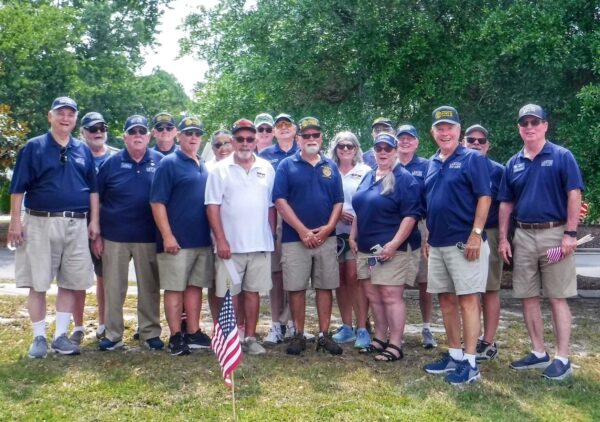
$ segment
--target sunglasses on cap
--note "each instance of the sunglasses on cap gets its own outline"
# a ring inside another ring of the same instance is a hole
[[[340,143],[336,145],[336,148],[339,150],[349,150],[351,151],[355,149],[357,147],[353,144],[344,144]]]
[[[166,126],[159,126],[155,127],[155,131],[156,130],[159,132],[163,132],[165,130],[169,132],[171,132],[174,128],[174,126],[170,125]]]
[[[387,153],[389,153],[393,151],[395,149],[389,145],[385,144],[386,145],[375,145],[374,147],[374,151],[378,153],[384,151]]]
[[[105,133],[107,130],[107,126],[103,125],[101,126],[94,126],[87,128],[85,128],[85,130],[91,133],[96,133],[99,131],[103,133]]]
[[[321,137],[321,133],[319,132],[320,133],[304,134],[299,135],[305,140],[307,140],[311,138],[317,139]]]
[[[196,129],[190,129],[182,131],[182,134],[189,137],[194,136],[200,137],[202,136],[202,132],[200,130]]]
[[[227,146],[227,147],[231,146],[231,144],[230,142],[226,142],[224,143],[217,143],[213,144],[213,149],[214,147],[217,151],[218,150],[222,147]]]
[[[146,128],[142,127],[135,127],[130,129],[126,132],[130,135],[134,135],[138,134],[141,135],[145,135],[149,132],[148,131]]]
[[[279,120],[275,125],[275,127],[280,128],[289,128],[293,126],[293,125],[290,121],[284,120]]]
[[[478,144],[483,145],[487,143],[487,139],[485,138],[470,137],[466,137],[466,141],[470,144],[472,144],[476,142],[478,142]]]
[[[257,132],[261,133],[265,132],[268,133],[272,133],[272,128],[270,127],[259,127],[257,130]]]
[[[255,137],[250,136],[246,137],[240,136],[234,136],[233,138],[236,142],[241,144],[245,142],[249,144],[255,142]]]
[[[521,127],[525,128],[529,126],[535,127],[539,126],[542,122],[542,120],[538,118],[533,118],[535,119],[525,119],[518,121],[518,125]]]

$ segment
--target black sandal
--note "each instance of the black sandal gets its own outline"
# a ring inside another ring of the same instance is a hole
[[[374,337],[369,345],[365,348],[359,349],[359,353],[363,354],[382,353],[384,352],[386,347],[388,347],[388,343]],[[375,343],[379,344],[380,346],[381,347],[376,347]]]
[[[381,362],[392,362],[397,361],[403,359],[404,355],[402,349],[390,343],[389,342],[385,350],[381,351],[379,354],[374,357],[374,360]],[[387,349],[392,349],[397,351],[400,355],[396,355]]]

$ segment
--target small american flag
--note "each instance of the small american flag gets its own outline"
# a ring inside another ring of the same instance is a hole
[[[222,370],[224,381],[227,386],[231,388],[233,384],[231,377],[232,373],[242,361],[242,354],[240,342],[237,329],[237,325],[231,297],[229,289],[227,291],[217,319],[214,326],[214,335],[212,341],[211,346],[217,357]]]
[[[548,263],[552,264],[558,262],[564,258],[564,255],[560,246],[556,247],[554,247],[547,250],[546,254],[548,262]]]

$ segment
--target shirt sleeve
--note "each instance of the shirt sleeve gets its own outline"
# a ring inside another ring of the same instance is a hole
[[[512,168],[514,164],[514,160],[512,159],[507,162],[499,187],[497,196],[497,200],[503,202],[515,202],[514,194],[510,185],[510,180]]]
[[[487,196],[491,196],[490,173],[487,163],[487,159],[485,156],[478,154],[474,154],[470,161],[468,169],[471,182],[472,189],[476,197]]]
[[[288,161],[284,160],[279,165],[275,175],[273,190],[272,195],[272,201],[275,202],[279,199],[288,199],[289,195],[289,190],[287,162]]]
[[[563,155],[563,166],[562,164],[563,173],[562,177],[563,179],[563,183],[565,187],[567,192],[576,189],[584,190],[584,185],[583,180],[580,169],[572,153],[567,149]]]
[[[27,143],[22,147],[18,153],[16,163],[10,185],[10,193],[23,193],[27,191],[32,175],[32,143]]]
[[[221,174],[222,169],[221,166],[217,166],[208,174],[208,178],[206,186],[205,195],[205,205],[221,205],[223,200],[224,182],[223,177]]]
[[[150,196],[150,203],[159,203],[166,204],[169,202],[171,189],[170,188],[172,177],[168,160],[161,160],[158,166],[152,182]]]

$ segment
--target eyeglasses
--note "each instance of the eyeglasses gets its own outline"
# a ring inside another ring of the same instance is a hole
[[[255,137],[250,136],[246,137],[240,136],[236,136],[232,138],[238,143],[240,143],[240,144],[245,142],[251,144],[249,143],[253,143],[255,141]]]
[[[342,143],[338,144],[337,143],[336,148],[339,150],[349,150],[351,151],[355,149],[357,147],[353,144],[340,144]]]
[[[131,135],[135,135],[137,134],[142,135],[146,135],[148,132],[149,131],[145,128],[142,127],[138,128],[132,128],[127,131],[128,134]]]
[[[289,128],[293,126],[293,124],[289,121],[285,120],[281,120],[275,124],[275,127],[280,128]]]
[[[158,126],[154,128],[159,132],[163,132],[165,130],[169,132],[171,132],[174,128],[174,126]]]
[[[379,125],[381,126],[376,126],[373,128],[373,132],[376,134],[383,133],[387,133],[393,130],[388,127],[383,125]]]
[[[520,120],[518,123],[519,126],[525,128],[526,128],[529,126],[536,127],[541,124],[543,120],[539,119],[535,118],[537,119]]]
[[[188,137],[196,136],[197,137],[201,137],[202,133],[200,130],[194,129],[191,129],[187,130],[181,131],[183,132],[181,133]]]
[[[375,152],[379,153],[383,151],[384,151],[387,153],[393,152],[394,148],[388,145],[375,145],[374,148]]]
[[[216,143],[212,146],[217,150],[218,150],[222,147],[227,146],[225,147],[230,147],[231,145],[231,143],[230,142],[227,142],[223,143]]]
[[[300,136],[305,140],[307,140],[311,138],[312,137],[313,139],[317,139],[321,137],[321,133],[313,133],[311,134],[301,134]]]
[[[260,127],[256,130],[260,133],[266,132],[267,133],[272,133],[272,128],[270,127]]]
[[[67,154],[68,148],[66,147],[61,147],[60,150],[60,159],[59,159],[61,164],[65,164],[68,160],[68,156]]]
[[[487,139],[485,138],[470,137],[466,137],[466,141],[470,144],[472,144],[476,142],[476,141],[481,145],[483,145],[487,143]]]
[[[103,125],[101,126],[94,126],[87,128],[85,128],[85,130],[91,133],[96,133],[99,131],[103,133],[105,133],[107,130],[107,126]]]

